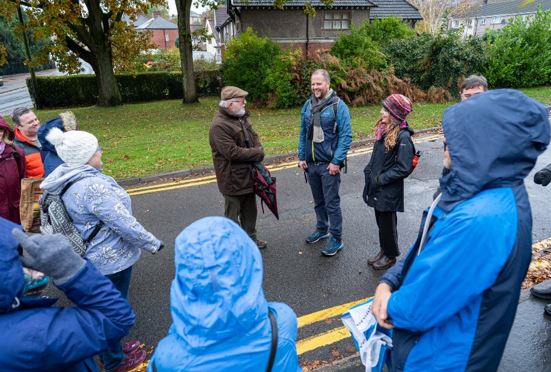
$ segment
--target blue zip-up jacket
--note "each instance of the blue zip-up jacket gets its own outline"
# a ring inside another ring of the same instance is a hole
[[[308,99],[301,110],[301,128],[298,147],[298,156],[299,160],[310,162],[323,162],[332,163],[336,165],[342,165],[344,162],[352,141],[352,135],[350,115],[348,107],[342,100],[335,97],[338,100],[336,114],[336,119],[332,103],[327,105],[321,112],[321,120],[320,124],[324,134],[324,141],[321,143],[313,143],[308,137],[308,132],[312,125],[312,104],[311,99]]]
[[[207,217],[195,222],[181,232],[175,242],[175,255],[176,275],[171,287],[171,307],[172,323],[167,337],[160,341],[148,366],[148,371],[265,371],[270,353],[272,334],[268,311],[272,311],[277,319],[278,339],[273,371],[283,372],[300,371],[296,350],[297,320],[293,310],[283,303],[267,302],[262,289],[262,258],[255,244],[240,227],[230,220],[220,217]]]
[[[135,320],[135,316],[130,306],[113,284],[89,262],[72,278],[59,287],[76,306],[70,307],[50,307],[52,302],[32,297],[23,297],[24,278],[21,263],[17,249],[18,244],[11,234],[11,229],[20,227],[0,217],[0,371],[98,371],[93,356],[107,350],[111,344],[127,335]]]
[[[394,288],[388,304],[388,313],[394,327],[391,371],[496,371],[498,367],[517,308],[521,285],[531,260],[532,228],[531,208],[523,181],[533,167],[539,154],[545,150],[550,138],[549,120],[544,106],[515,90],[494,90],[476,96],[445,110],[443,118],[443,128],[452,162],[452,169],[440,178],[442,197],[433,215],[427,241],[421,252],[417,255],[420,236],[404,260],[385,273],[381,280]]]

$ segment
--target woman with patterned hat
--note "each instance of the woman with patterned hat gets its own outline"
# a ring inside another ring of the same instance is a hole
[[[370,161],[364,170],[366,182],[363,193],[363,198],[366,203],[375,210],[375,216],[379,232],[380,251],[367,261],[375,270],[383,270],[393,266],[400,253],[398,245],[397,222],[397,212],[404,212],[404,180],[413,170],[412,161],[415,151],[411,136],[413,132],[406,120],[407,115],[412,111],[412,104],[409,98],[399,94],[392,94],[383,101],[379,119],[375,128],[375,143]]]

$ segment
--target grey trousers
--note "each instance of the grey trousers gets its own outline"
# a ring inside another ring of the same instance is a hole
[[[254,192],[249,194],[235,196],[223,195],[225,203],[224,210],[224,216],[232,220],[241,226],[246,233],[250,236],[252,240],[256,242],[256,222],[257,218],[256,195]]]

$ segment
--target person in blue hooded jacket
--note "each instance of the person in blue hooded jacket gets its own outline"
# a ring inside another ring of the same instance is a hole
[[[148,371],[265,371],[268,364],[272,340],[272,331],[268,312],[272,312],[276,319],[278,339],[272,371],[300,371],[296,349],[297,319],[292,309],[283,303],[267,302],[262,289],[263,272],[261,255],[256,245],[242,229],[231,220],[221,217],[207,217],[193,223],[179,234],[175,242],[175,256],[176,274],[171,286],[171,307],[172,323],[167,336],[160,341],[149,363]]]
[[[59,114],[58,116],[50,120],[41,126],[38,130],[38,139],[41,145],[41,155],[44,167],[44,177],[46,177],[56,169],[59,165],[63,164],[63,160],[58,155],[54,145],[49,141],[46,138],[52,128],[57,128],[65,132],[79,129],[74,115],[70,110]]]
[[[393,330],[391,360],[391,371],[497,371],[515,315],[521,286],[531,260],[532,230],[532,215],[524,180],[533,167],[537,158],[546,148],[550,139],[550,128],[545,106],[517,91],[505,89],[486,92],[448,108],[443,114],[443,128],[445,139],[444,173],[440,179],[441,194],[424,214],[419,236],[406,257],[383,275],[376,290],[373,311],[380,325]]]
[[[324,239],[331,238],[321,252],[324,256],[335,256],[344,246],[342,239],[342,216],[339,193],[340,183],[340,171],[345,165],[347,154],[352,141],[352,133],[349,109],[330,87],[330,77],[327,71],[323,69],[318,69],[311,74],[311,85],[312,95],[304,104],[301,111],[301,127],[298,148],[298,166],[305,172],[313,197],[317,223],[315,231],[305,238],[306,243],[312,244]]]
[[[0,339],[0,371],[99,371],[92,357],[108,349],[110,345],[127,335],[135,320],[135,316],[130,306],[113,284],[92,265],[73,252],[70,242],[63,235],[39,235],[27,236],[22,232],[21,227],[0,217],[0,328],[2,332]],[[24,281],[22,259],[28,265],[49,275],[57,287],[75,304],[71,307],[50,307],[55,300],[36,296],[28,297],[23,295]],[[19,255],[18,246],[24,250],[24,256]]]

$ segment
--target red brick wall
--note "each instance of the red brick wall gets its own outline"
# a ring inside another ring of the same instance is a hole
[[[151,40],[158,48],[163,49],[171,48],[175,47],[175,42],[178,35],[178,30],[150,30],[152,35]],[[165,34],[168,35],[168,41],[165,42]]]

